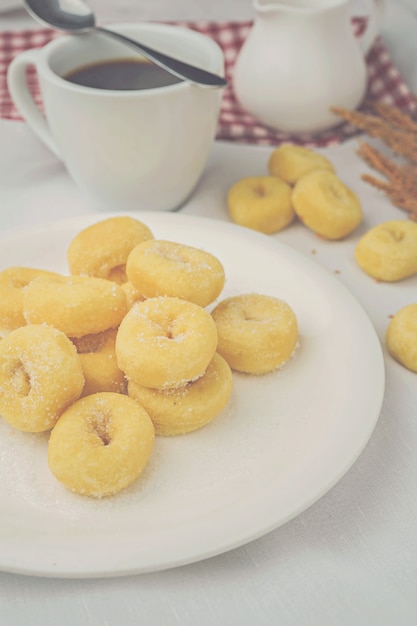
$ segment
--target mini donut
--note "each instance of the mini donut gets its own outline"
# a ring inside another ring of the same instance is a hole
[[[98,498],[115,494],[119,492],[135,481],[147,466],[154,445],[154,428],[151,420],[143,407],[127,396],[109,392],[104,392],[87,396],[78,400],[64,412],[52,431],[48,446],[48,466],[53,475],[70,490],[82,495]]]
[[[218,345],[217,350],[224,358],[233,370],[249,374],[263,374],[283,366],[293,354],[298,344],[298,326],[296,317],[290,306],[283,301],[275,297],[251,293],[228,298],[220,302],[211,313],[216,324],[218,333]]]
[[[32,325],[21,327],[10,332],[0,343],[0,412],[5,421],[17,429],[28,432],[42,432],[52,428],[64,410],[79,398],[84,385],[84,378],[81,363],[73,343],[60,331],[48,325]]]
[[[196,380],[178,388],[172,389],[160,390],[143,387],[131,379],[128,384],[128,394],[142,405],[146,410],[154,423],[156,435],[168,436],[181,435],[203,427],[214,419],[228,403],[232,389],[232,373],[228,364],[220,355],[216,353],[202,376]]]
[[[41,277],[34,280],[26,287],[24,294],[24,315],[27,323],[32,324],[47,323],[61,330],[69,337],[81,337],[88,334],[96,334],[111,328],[117,327],[127,311],[127,303],[125,293],[119,285],[105,279],[83,276],[60,276],[52,278]]]
[[[225,280],[224,268],[218,259],[210,253],[197,248],[169,241],[155,240],[150,240],[136,246],[129,255],[126,266],[126,271],[128,279],[144,297],[149,298],[160,296],[166,296],[182,298],[203,307],[214,301],[222,291]]]
[[[301,178],[308,173],[314,170],[323,169],[334,172],[334,168],[331,162],[324,156],[309,148],[290,144],[283,144],[272,152],[269,158],[268,165],[268,170],[271,175],[279,178],[287,182],[288,184],[293,185]]]
[[[151,230],[140,221],[128,216],[116,216],[96,223],[79,232],[70,243],[67,253],[67,257],[70,273],[74,275],[85,275],[108,279],[120,284],[126,281],[125,266],[129,253],[136,245],[153,237]]]
[[[229,190],[227,196],[228,209],[233,221],[238,224],[266,234],[270,234],[280,231],[290,224],[295,219],[295,213],[291,203],[291,187],[284,181],[272,176],[246,177],[236,182]]]
[[[333,240],[338,240],[347,236],[359,225],[363,218],[362,208],[358,196],[341,181],[333,172],[323,169],[313,171],[300,178],[293,188],[292,201],[294,209],[299,219],[310,229],[322,238]]]
[[[0,272],[0,335],[4,335],[13,330],[27,324],[23,314],[23,292],[25,288],[31,281],[40,276],[57,276],[56,273],[34,268],[15,266],[17,267],[10,267]]]
[[[180,386],[198,378],[203,374],[214,355],[217,343],[217,335],[216,326],[211,316],[205,309],[185,300],[169,297],[157,297],[134,304],[121,323],[116,338],[116,353],[119,367],[126,375],[128,379],[132,379],[142,386],[161,389]]]
[[[400,309],[391,320],[388,326],[386,334],[386,344],[389,352],[393,358],[405,367],[413,372],[417,372],[417,304],[409,304]]]
[[[417,274],[417,223],[409,220],[391,220],[378,225],[368,231],[358,242],[355,251],[355,259],[359,266],[365,273],[379,281],[395,282]]]
[[[88,335],[78,338],[72,338],[82,365],[85,381],[84,387],[82,393],[83,396],[99,392],[110,391],[108,392],[124,393],[126,385],[124,374],[118,367],[115,349],[115,344],[117,329],[110,329],[101,333]]]

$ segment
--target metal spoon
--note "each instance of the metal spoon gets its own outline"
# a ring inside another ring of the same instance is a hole
[[[177,77],[192,83],[208,87],[224,87],[228,84],[225,79],[217,75],[166,55],[127,37],[111,30],[96,26],[94,14],[83,0],[24,0],[24,4],[27,10],[35,19],[48,26],[74,34],[83,33],[95,30],[119,40],[141,52],[147,58]]]

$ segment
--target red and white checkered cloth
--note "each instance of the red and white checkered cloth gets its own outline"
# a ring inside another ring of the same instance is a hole
[[[233,93],[233,67],[240,49],[251,29],[252,22],[182,22],[175,22],[182,26],[191,28],[212,37],[224,51],[226,77],[230,83],[224,92],[217,134],[217,139],[237,142],[270,145],[277,145],[283,142],[291,141],[298,144],[323,147],[332,144],[339,143],[351,137],[359,131],[347,124],[342,124],[336,128],[317,135],[306,134],[295,138],[287,134],[265,127],[241,108]],[[415,111],[415,101],[413,95],[392,61],[382,42],[379,38],[366,58],[369,76],[369,94],[372,98],[394,106],[407,114]],[[7,68],[11,60],[22,51],[31,48],[40,47],[61,34],[47,29],[32,31],[8,32],[0,33],[0,117],[13,120],[22,119],[12,102],[7,89],[6,78]],[[359,34],[365,26],[364,19],[357,18],[352,21],[354,33]],[[37,100],[40,105],[40,97],[35,76],[32,72],[28,77]]]

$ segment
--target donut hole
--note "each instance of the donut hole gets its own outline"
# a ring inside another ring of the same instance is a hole
[[[19,279],[18,277],[11,277],[9,284],[10,287],[17,289],[22,289],[27,286],[28,282],[29,281]]]
[[[154,317],[150,316],[150,321],[153,327],[155,336],[160,337],[162,341],[166,339],[176,341],[178,341],[184,333],[186,329],[185,322],[181,320],[181,316],[176,318],[169,315],[164,316],[162,311],[160,315],[158,311],[155,311]]]
[[[392,239],[397,242],[401,242],[404,238],[406,234],[402,231],[403,230],[390,228],[386,231]]]
[[[174,341],[181,341],[185,334],[187,330],[187,325],[185,320],[180,317],[172,320],[168,325],[166,332],[168,338]]]
[[[331,179],[329,182],[329,192],[338,200],[342,202],[347,198],[348,198],[348,193],[347,195],[345,188],[341,185],[337,183],[339,182],[335,179]]]
[[[254,194],[262,198],[267,196],[268,195],[267,191],[263,185],[259,184],[254,187]]]
[[[260,324],[261,323],[265,323],[265,319],[261,311],[254,311],[250,312],[246,310],[243,310],[242,314],[245,321],[252,322]]]
[[[180,246],[172,242],[159,241],[153,240],[151,245],[148,247],[143,247],[145,255],[150,257],[155,256],[170,262],[184,264],[186,261],[183,250],[180,250]]]
[[[263,304],[249,299],[249,307],[245,301],[245,298],[242,298],[240,303],[237,306],[238,315],[243,321],[251,323],[262,324],[268,323],[270,319],[265,317],[265,308]]]
[[[35,276],[19,276],[17,273],[13,274],[9,272],[5,277],[5,280],[1,282],[9,287],[15,289],[20,290],[26,287]]]
[[[172,327],[172,323],[169,321],[166,323],[160,320],[156,320],[151,323],[154,332],[154,336],[163,341],[166,339],[173,339]]]
[[[115,282],[120,285],[126,282],[127,282],[126,268],[125,264],[117,266],[116,266],[110,269],[108,276],[108,280]]]
[[[84,354],[95,353],[99,352],[104,346],[107,341],[107,333],[100,333],[98,334],[91,334],[78,338],[71,338],[71,340],[74,344],[77,350],[77,354]]]
[[[169,340],[178,341],[183,334],[175,320],[168,321],[166,325],[161,325],[161,334]]]
[[[105,447],[111,443],[112,439],[110,432],[111,418],[110,414],[107,412],[101,410],[96,412],[89,416],[88,421],[88,425],[91,433],[97,437],[102,443]]]
[[[168,326],[165,332],[168,339],[174,339],[176,335],[175,334],[174,322]]]
[[[27,397],[31,390],[31,378],[24,365],[22,361],[17,361],[12,365],[11,372],[11,384],[14,391],[19,395],[23,397]]]
[[[156,253],[160,257],[165,260],[179,265],[188,268],[192,268],[192,261],[191,254],[185,246],[182,250],[179,246],[167,246],[166,243],[161,243],[161,246],[155,245],[154,252],[150,251],[149,254]]]

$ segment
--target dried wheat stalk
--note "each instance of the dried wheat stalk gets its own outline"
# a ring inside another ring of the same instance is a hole
[[[333,112],[346,121],[370,136],[378,139],[387,145],[397,158],[393,159],[385,155],[376,148],[365,142],[359,144],[358,155],[372,168],[384,176],[386,180],[381,180],[367,174],[362,175],[363,180],[381,190],[388,196],[395,206],[408,212],[410,219],[417,220],[417,121],[410,115],[404,113],[392,106],[380,103],[368,102],[366,111],[353,111],[341,108],[334,108]]]

